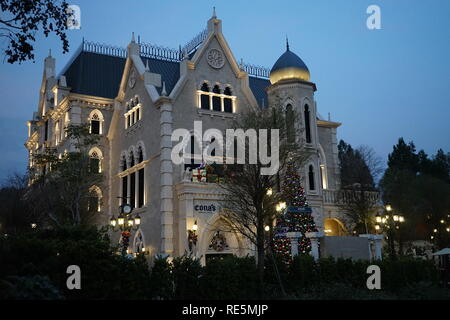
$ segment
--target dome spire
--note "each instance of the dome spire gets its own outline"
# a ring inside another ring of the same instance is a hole
[[[288,37],[286,34],[286,51],[290,51],[289,48],[289,44]]]

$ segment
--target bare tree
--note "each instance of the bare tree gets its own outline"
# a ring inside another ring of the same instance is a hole
[[[384,167],[382,158],[378,155],[376,153],[372,147],[366,145],[362,145],[357,148],[357,150],[361,156],[368,168],[374,180],[374,181],[378,181],[385,169]]]
[[[360,232],[369,233],[372,228],[372,220],[378,201],[379,195],[375,186],[375,178],[379,176],[383,171],[381,159],[375,153],[371,147],[364,146],[354,149],[348,144],[341,140],[338,146],[339,152],[340,166],[342,186],[340,193],[339,202],[344,213],[348,219],[349,223],[354,230]]]
[[[295,112],[291,110],[284,110],[277,105],[267,109],[248,112],[237,119],[234,124],[234,129],[256,129],[258,141],[261,136],[259,129],[278,130],[279,136],[279,166],[274,174],[268,175],[261,175],[261,169],[265,167],[258,158],[257,164],[249,164],[250,153],[249,149],[250,145],[256,143],[250,139],[245,139],[245,164],[225,164],[225,183],[220,185],[224,190],[226,195],[225,204],[223,208],[224,215],[230,223],[232,231],[238,232],[256,246],[257,252],[257,263],[260,295],[263,296],[264,288],[263,284],[265,252],[270,246],[271,239],[264,229],[266,225],[271,227],[277,213],[274,207],[279,200],[276,190],[280,191],[280,178],[286,167],[288,162],[294,163],[299,167],[310,156],[303,147],[302,139],[295,120],[296,116]],[[272,149],[268,142],[267,148],[271,154],[276,151]],[[257,147],[262,148],[261,141]],[[271,139],[270,133],[267,140]]]

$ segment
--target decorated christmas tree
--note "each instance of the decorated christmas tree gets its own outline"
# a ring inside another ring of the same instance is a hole
[[[282,187],[282,192],[281,197],[287,204],[286,208],[277,219],[277,223],[274,231],[273,247],[276,254],[281,255],[282,259],[288,264],[291,260],[291,240],[286,236],[287,232],[299,232],[303,235],[299,238],[298,253],[308,253],[311,249],[311,245],[310,241],[304,233],[317,231],[310,209],[307,202],[304,190],[301,184],[301,178],[294,165],[290,164],[287,168]]]

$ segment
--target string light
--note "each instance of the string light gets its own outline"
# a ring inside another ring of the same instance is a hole
[[[284,262],[290,263],[292,259],[291,254],[291,240],[286,237],[286,232],[299,232],[303,235],[298,239],[298,252],[303,254],[308,253],[311,249],[311,242],[305,235],[306,232],[318,232],[311,213],[298,212],[298,210],[291,210],[287,207],[307,208],[308,204],[303,187],[301,185],[301,178],[294,166],[289,165],[286,172],[282,189],[282,197],[284,201],[276,205],[276,209],[279,213],[284,209],[288,208],[284,214],[278,218],[274,232],[274,236],[273,243],[274,251],[280,254]]]

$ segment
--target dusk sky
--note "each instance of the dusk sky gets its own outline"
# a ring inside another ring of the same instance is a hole
[[[215,5],[218,17],[223,23],[223,32],[237,60],[270,68],[285,49],[285,37],[288,36],[291,50],[301,57],[311,71],[311,80],[317,84],[316,98],[319,112],[325,119],[330,112],[332,121],[343,122],[338,131],[338,139],[343,139],[354,146],[369,145],[385,160],[400,136],[414,141],[418,149],[423,149],[429,154],[434,154],[439,147],[450,152],[450,0],[419,1],[415,0],[277,1],[101,1],[67,1],[81,7],[81,30],[68,30],[71,51],[63,56],[60,42],[53,36],[47,39],[40,35],[36,44],[35,62],[9,65],[4,57],[0,63],[0,88],[2,112],[0,118],[1,136],[0,181],[13,172],[26,172],[27,154],[24,145],[27,135],[26,123],[37,109],[44,59],[50,48],[56,60],[58,74],[79,46],[83,39],[124,47],[130,42],[132,32],[140,36],[141,41],[173,48],[183,45],[205,28]],[[367,7],[374,4],[381,8],[381,30],[370,30],[366,27]]]

